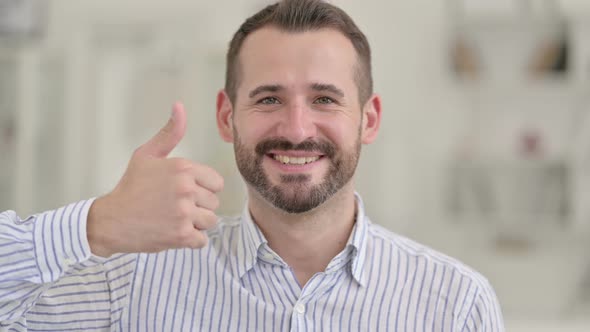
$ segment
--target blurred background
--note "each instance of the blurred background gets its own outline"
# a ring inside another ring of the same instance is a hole
[[[419,0],[333,0],[354,18],[372,43],[375,89],[382,95],[384,108],[381,132],[376,144],[364,147],[357,177],[357,186],[373,221],[464,261],[487,276],[495,288],[502,305],[508,331],[590,331],[590,61],[590,0],[453,0],[441,1]],[[189,113],[189,132],[174,154],[211,165],[226,178],[221,214],[239,214],[245,201],[245,188],[235,166],[232,147],[218,138],[215,122],[215,94],[223,85],[226,46],[242,21],[271,1],[120,0],[0,0],[0,210],[13,209],[23,216],[108,192],[121,176],[133,150],[154,134],[167,120],[173,101],[183,100]]]

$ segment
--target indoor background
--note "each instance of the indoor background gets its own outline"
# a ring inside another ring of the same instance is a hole
[[[383,121],[377,143],[364,147],[356,182],[372,221],[464,261],[487,276],[495,288],[502,305],[508,331],[590,331],[590,61],[590,1],[582,0],[365,0],[333,0],[353,17],[372,43],[375,89],[383,97]],[[215,95],[223,85],[226,46],[240,22],[271,1],[121,0],[0,0],[0,210],[15,209],[21,217],[108,192],[121,176],[133,150],[154,134],[166,121],[176,100],[185,102],[189,121],[187,136],[173,154],[214,166],[226,179],[220,214],[239,214],[245,201],[244,186],[235,166],[232,147],[218,137],[215,122]]]

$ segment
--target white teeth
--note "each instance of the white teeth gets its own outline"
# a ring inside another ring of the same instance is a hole
[[[301,165],[305,163],[306,159],[306,158],[302,157],[304,158],[291,158],[291,163],[299,164]]]
[[[274,159],[284,164],[288,164],[301,165],[308,163],[314,162],[320,158],[318,156],[312,157],[291,157],[280,155],[274,155]]]

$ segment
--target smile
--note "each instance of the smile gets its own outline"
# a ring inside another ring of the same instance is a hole
[[[302,165],[311,163],[317,161],[322,156],[317,156],[299,157],[282,155],[276,154],[272,154],[272,158],[282,163],[282,164],[291,165]]]

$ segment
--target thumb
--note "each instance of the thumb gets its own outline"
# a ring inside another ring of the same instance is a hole
[[[178,144],[184,136],[186,129],[186,113],[183,105],[179,102],[176,102],[173,107],[171,116],[168,122],[157,134],[144,144],[137,150],[137,154],[144,156],[150,156],[160,158],[165,158]]]

